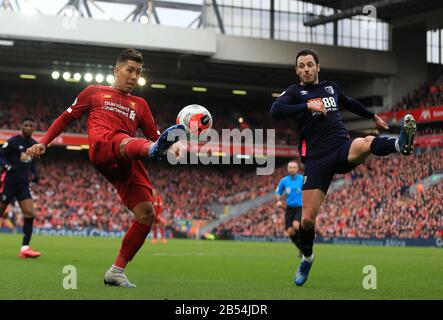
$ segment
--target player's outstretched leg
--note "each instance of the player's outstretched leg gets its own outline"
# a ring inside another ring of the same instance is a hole
[[[380,137],[368,136],[364,138],[358,138],[354,139],[350,147],[348,158],[348,162],[352,164],[362,164],[371,153],[377,156],[386,156],[390,154],[398,152],[406,156],[412,154],[413,150],[413,143],[416,132],[416,122],[412,115],[406,114],[402,120],[400,130],[400,134],[398,138],[386,137]]]
[[[185,130],[184,126],[180,124],[178,124],[170,127],[165,130],[160,136],[157,140],[156,142],[151,145],[149,150],[148,157],[150,159],[161,159],[164,155],[171,145],[178,141],[179,137],[175,137],[175,139],[173,140],[168,140],[168,136],[171,131],[176,130]]]
[[[400,132],[400,135],[398,139],[398,144],[400,151],[403,155],[410,155],[413,151],[413,143],[417,128],[416,127],[416,122],[412,115],[408,114],[407,113],[402,120]]]
[[[371,141],[370,148],[371,153],[378,156],[385,156],[390,154],[399,152],[404,155],[410,155],[413,150],[413,142],[416,132],[416,122],[412,115],[406,114],[402,120],[400,128],[400,134],[397,139],[388,137],[376,137]]]
[[[112,139],[114,154],[120,159],[136,159],[141,160],[147,157],[150,159],[161,159],[172,144],[179,140],[179,137],[175,137],[175,139],[169,142],[167,138],[169,133],[174,130],[185,130],[183,125],[174,125],[165,130],[155,142],[142,138],[136,138],[128,136],[126,133],[117,133]]]

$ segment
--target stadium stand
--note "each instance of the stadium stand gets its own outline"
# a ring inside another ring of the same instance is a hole
[[[57,159],[52,158],[48,160],[43,159],[37,170],[41,173],[41,181],[31,187],[35,198],[37,217],[35,223],[35,227],[54,228],[79,229],[91,227],[109,231],[121,231],[126,230],[133,216],[121,203],[115,190],[85,159],[77,159],[65,156]],[[234,204],[261,196],[274,189],[274,178],[283,176],[285,168],[277,169],[275,175],[267,176],[256,176],[254,168],[244,167],[235,169],[229,168],[178,166],[171,166],[157,163],[148,165],[148,171],[155,188],[164,196],[164,215],[171,225],[177,219],[193,219],[212,220],[216,217],[214,212],[210,209],[210,205],[215,203],[224,204]],[[4,219],[0,226],[11,226]],[[17,221],[17,226],[21,226],[22,221],[20,216]],[[10,206],[8,211],[13,212],[14,208]]]
[[[408,94],[399,102],[393,107],[392,111],[399,111],[403,110],[421,108],[442,105],[443,103],[443,75],[430,80],[423,84],[418,88],[411,93]]]
[[[350,173],[336,178],[349,181],[335,192],[329,193],[319,215],[316,226],[317,235],[328,237],[334,236],[338,237],[383,238],[389,237],[406,238],[422,238],[437,237],[443,225],[443,205],[440,198],[443,190],[443,181],[415,194],[409,194],[409,187],[424,178],[436,173],[443,172],[443,150],[439,149],[432,150],[422,150],[414,157],[403,157],[399,155],[383,158],[370,157],[365,164],[358,167]],[[279,237],[283,236],[284,212],[276,208],[275,201],[270,201],[258,208],[251,210],[246,214],[229,220],[218,227],[215,232],[219,237],[246,236],[270,236]]]

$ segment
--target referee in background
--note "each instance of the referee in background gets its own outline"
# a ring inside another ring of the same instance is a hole
[[[298,249],[299,251],[299,257],[301,257],[302,253],[299,231],[301,222],[302,212],[302,191],[303,177],[301,174],[297,174],[299,170],[299,165],[297,161],[293,160],[289,162],[287,167],[288,175],[281,179],[275,192],[277,202],[276,204],[279,208],[283,207],[282,197],[284,192],[286,195],[285,228],[291,240]]]

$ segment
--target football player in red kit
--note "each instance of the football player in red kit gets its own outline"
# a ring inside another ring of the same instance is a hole
[[[130,210],[134,213],[135,219],[124,236],[119,253],[110,269],[105,273],[104,280],[105,284],[124,287],[135,287],[128,279],[124,272],[126,266],[133,258],[143,244],[149,232],[155,216],[153,204],[152,185],[141,159],[161,159],[168,150],[174,153],[176,157],[181,157],[185,151],[185,145],[178,141],[169,141],[166,136],[173,130],[184,130],[183,125],[175,125],[167,129],[160,135],[157,129],[149,106],[143,98],[131,95],[132,91],[137,83],[142,70],[143,60],[142,54],[134,49],[127,49],[122,51],[117,60],[114,69],[115,80],[112,86],[91,85],[82,91],[72,105],[55,120],[39,143],[29,148],[26,153],[35,158],[39,158],[45,152],[46,146],[53,140],[73,121],[80,118],[83,114],[88,113],[88,119],[87,123],[89,144],[89,160],[107,179],[116,189],[121,199]],[[147,139],[135,137],[138,128],[142,130]]]
[[[153,199],[154,199],[153,203],[155,211],[155,217],[153,227],[152,226],[153,232],[153,237],[152,242],[153,244],[157,243],[158,239],[158,229],[159,229],[161,236],[161,243],[167,244],[167,241],[165,236],[165,232],[166,220],[162,215],[163,207],[163,200],[161,195],[154,189],[153,190]]]

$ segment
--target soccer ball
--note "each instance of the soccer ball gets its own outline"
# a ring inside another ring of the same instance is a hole
[[[195,104],[191,104],[183,108],[179,113],[176,120],[176,124],[182,124],[188,134],[201,135],[205,131],[212,127],[212,117],[209,111],[204,107],[200,105]]]

